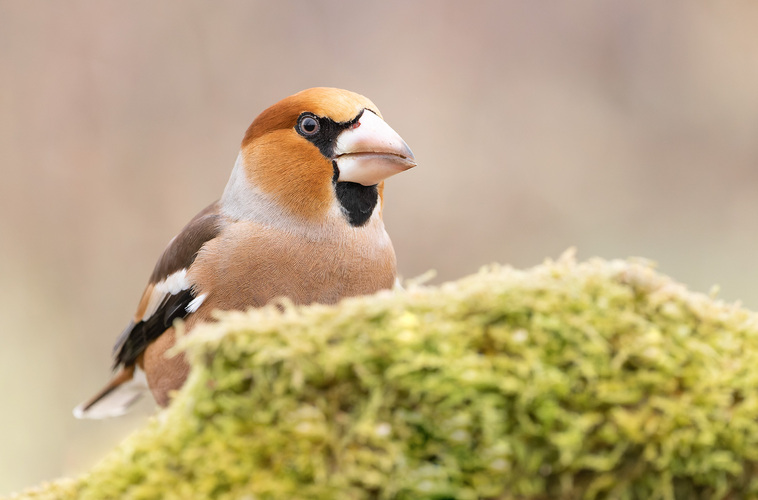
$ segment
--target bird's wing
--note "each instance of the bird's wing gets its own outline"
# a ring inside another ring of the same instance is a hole
[[[187,272],[203,245],[217,236],[223,228],[224,222],[217,202],[206,208],[190,221],[177,236],[173,238],[158,261],[140,301],[133,319],[116,341],[114,348],[115,367],[132,365],[149,344],[170,327],[176,318],[184,318],[197,310],[203,300],[202,296],[196,297],[194,293],[194,284],[188,279]]]

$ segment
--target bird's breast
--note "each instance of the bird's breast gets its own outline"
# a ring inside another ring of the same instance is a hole
[[[345,297],[369,294],[393,287],[396,275],[396,261],[393,247],[381,221],[378,220],[367,228],[349,228],[335,232],[332,237],[316,240],[250,222],[239,222],[203,248],[198,255],[190,271],[190,276],[195,284],[196,294],[209,294],[202,307],[208,312],[215,309],[230,310],[261,306],[278,297],[286,297],[297,304],[334,303]]]

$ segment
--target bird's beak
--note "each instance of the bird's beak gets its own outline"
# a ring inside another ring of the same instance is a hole
[[[398,134],[385,122],[374,113],[366,109],[358,121],[339,135],[337,139],[334,155],[334,160],[339,171],[338,182],[353,182],[368,186],[375,185],[393,175],[416,166],[414,155],[408,146]]]

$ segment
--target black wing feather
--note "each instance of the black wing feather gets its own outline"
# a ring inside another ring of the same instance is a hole
[[[190,288],[174,295],[167,295],[154,314],[146,320],[130,325],[125,332],[127,334],[115,357],[114,367],[134,364],[139,356],[151,342],[158,338],[165,330],[172,326],[175,319],[188,316],[187,306],[195,298]]]
[[[155,284],[176,272],[190,267],[204,244],[213,239],[219,234],[224,224],[224,220],[220,213],[220,207],[217,201],[196,215],[170,243],[158,261],[148,282]],[[149,318],[136,322],[132,321],[120,335],[114,346],[115,367],[133,364],[150,343],[159,337],[167,328],[171,327],[175,318],[185,318],[188,314],[186,307],[195,298],[191,288],[172,295],[167,295]]]

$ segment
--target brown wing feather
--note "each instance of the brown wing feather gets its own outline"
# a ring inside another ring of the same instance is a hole
[[[149,282],[153,284],[182,269],[188,268],[192,263],[201,247],[208,241],[216,237],[221,229],[222,216],[220,212],[220,204],[217,202],[207,207],[193,218],[169,244],[155,266]]]
[[[191,266],[203,245],[217,236],[223,227],[223,217],[220,213],[218,201],[197,214],[169,244],[156,264],[147,286],[141,298],[134,318],[118,338],[114,347],[115,366],[132,364],[148,345],[170,327],[174,319],[187,317],[186,305],[194,298],[191,288],[175,294],[160,292],[156,289],[155,285],[173,274]],[[146,318],[147,309],[151,303],[156,304],[155,310]],[[157,293],[161,293],[161,297],[153,297]]]

